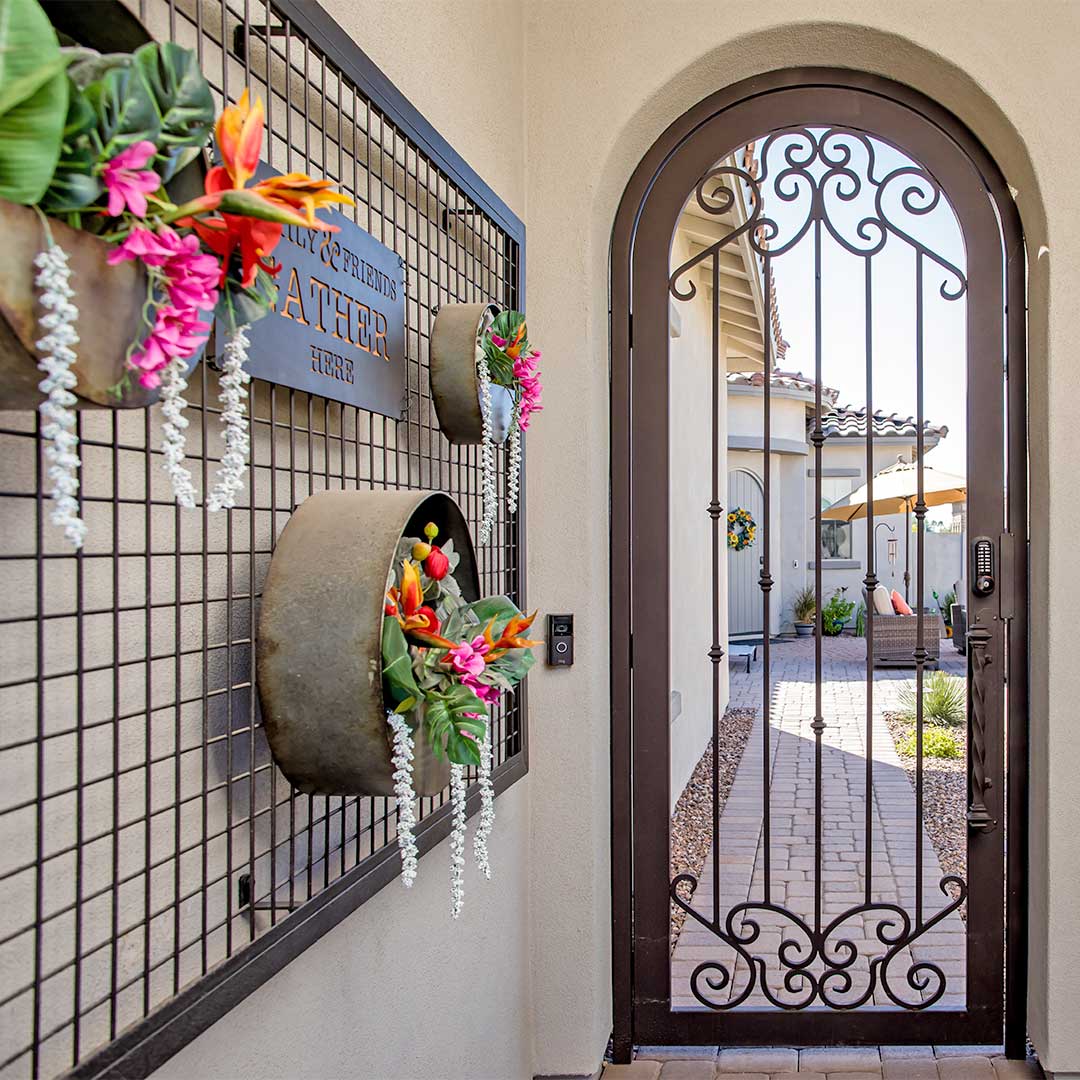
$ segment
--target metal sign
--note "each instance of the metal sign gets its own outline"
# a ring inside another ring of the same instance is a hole
[[[402,415],[406,389],[404,260],[338,211],[321,216],[340,230],[330,233],[286,225],[272,258],[281,263],[276,309],[250,327],[250,371],[255,377],[397,418]]]

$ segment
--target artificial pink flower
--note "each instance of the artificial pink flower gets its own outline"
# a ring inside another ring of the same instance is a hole
[[[463,675],[477,676],[483,672],[485,666],[484,655],[489,650],[489,646],[482,635],[475,637],[471,642],[463,642],[449,651],[448,658],[455,670]]]
[[[539,350],[534,350],[527,355],[518,358],[513,364],[513,372],[520,385],[522,396],[519,409],[519,425],[522,430],[528,430],[531,414],[542,410],[541,396],[542,388],[537,367],[541,354]]]
[[[131,366],[140,371],[140,383],[146,388],[156,388],[160,383],[160,371],[175,359],[188,359],[202,346],[211,324],[200,319],[201,312],[213,310],[216,304],[220,265],[214,256],[202,254],[197,237],[189,235],[183,237],[166,226],[158,231],[137,227],[109,256],[109,264],[115,264],[128,259],[136,259],[148,266],[159,268],[164,279],[166,299],[157,309],[154,327],[131,356]]]
[[[103,181],[109,193],[107,209],[108,216],[117,217],[126,209],[139,218],[144,218],[147,211],[146,194],[156,192],[161,185],[161,179],[153,170],[143,169],[156,152],[154,142],[143,140],[129,147],[111,159],[104,167]]]
[[[497,687],[480,682],[475,676],[466,674],[461,677],[461,683],[470,689],[483,701],[490,704],[498,701],[501,692]]]
[[[507,340],[491,332],[490,337],[491,342],[498,348],[502,349],[506,347],[507,343]]]

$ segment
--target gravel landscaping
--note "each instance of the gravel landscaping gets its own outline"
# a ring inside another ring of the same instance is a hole
[[[700,876],[712,844],[712,741],[711,739],[675,806],[670,825],[670,881],[683,872]],[[722,812],[756,716],[756,709],[732,708],[726,711],[720,721],[719,732],[720,751],[718,764],[719,808]],[[687,914],[676,905],[671,904],[671,946],[673,950]]]
[[[962,725],[946,729],[956,738],[962,753],[958,759],[947,759],[923,756],[923,822],[945,874],[954,874],[966,880],[966,814],[967,810],[966,749],[966,729]],[[913,788],[915,784],[915,757],[899,751],[903,741],[913,733],[915,724],[910,717],[889,712],[885,718],[899,756]],[[966,903],[959,908],[960,915],[966,919]]]

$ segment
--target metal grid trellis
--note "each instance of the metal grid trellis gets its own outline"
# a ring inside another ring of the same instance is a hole
[[[408,397],[402,421],[259,381],[251,387],[252,449],[245,504],[223,514],[178,509],[160,464],[160,410],[81,410],[82,494],[90,540],[75,556],[48,525],[38,418],[30,413],[0,413],[0,718],[0,911],[0,1076],[98,1075],[167,1021],[170,1004],[208,994],[221,971],[247,963],[249,989],[290,958],[269,962],[259,971],[247,958],[272,953],[283,923],[305,922],[313,938],[337,921],[320,902],[352,889],[350,909],[392,877],[396,813],[392,799],[300,796],[275,769],[262,733],[252,663],[261,589],[276,539],[294,507],[311,493],[332,488],[424,488],[450,491],[475,526],[482,510],[479,448],[450,446],[438,431],[427,382],[428,334],[439,303],[482,301],[521,307],[523,228],[370,66],[352,66],[347,39],[327,37],[328,17],[313,5],[261,0],[125,0],[154,36],[195,48],[220,105],[248,87],[267,101],[267,158],[275,168],[327,176],[356,200],[355,220],[406,260]],[[222,453],[213,359],[191,379],[188,444],[204,491]],[[525,600],[521,513],[498,523],[491,543],[476,551],[483,589]],[[524,692],[508,696],[494,723],[497,788],[510,784],[526,767]],[[445,827],[445,794],[420,803],[429,846]],[[180,1044],[172,1035],[158,1056],[143,1043],[124,1075],[145,1072]],[[203,1011],[203,1027],[229,1005]]]

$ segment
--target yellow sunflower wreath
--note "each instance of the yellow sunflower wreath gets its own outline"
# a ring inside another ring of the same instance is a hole
[[[728,527],[727,540],[729,548],[734,551],[740,551],[751,546],[754,542],[756,533],[756,524],[748,511],[740,507],[734,507],[728,514]]]

